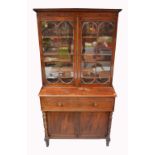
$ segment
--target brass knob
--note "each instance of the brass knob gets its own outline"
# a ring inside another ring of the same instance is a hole
[[[63,105],[60,101],[58,104],[59,107],[62,107]]]
[[[97,105],[97,103],[94,102],[93,105],[95,108]]]

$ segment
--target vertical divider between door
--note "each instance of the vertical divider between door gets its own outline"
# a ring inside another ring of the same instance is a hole
[[[74,20],[74,47],[73,45],[74,49],[74,80],[75,82],[74,83],[76,87],[77,83],[77,22],[75,17]]]

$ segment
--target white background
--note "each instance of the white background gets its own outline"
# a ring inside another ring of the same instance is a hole
[[[42,2],[30,1],[28,8],[28,21],[29,25],[28,32],[28,54],[29,52],[28,59],[29,59],[28,64],[29,68],[28,69],[29,76],[28,83],[29,88],[28,101],[28,148],[29,154],[46,155],[51,155],[49,154],[57,155],[65,153],[69,155],[89,154],[90,155],[97,154],[99,155],[104,154],[111,155],[116,154],[123,155],[127,153],[127,91],[127,37],[127,3],[122,0],[119,5],[116,1],[113,5],[111,2],[105,3],[101,0],[94,4],[86,1],[78,1],[78,5],[76,7],[76,3],[70,0],[69,2],[63,1],[56,1],[55,3],[51,3],[51,1],[40,1]],[[118,33],[116,53],[116,62],[114,75],[114,86],[116,90],[118,97],[116,101],[115,111],[113,116],[113,120],[111,132],[111,141],[109,149],[106,147],[105,140],[50,140],[51,144],[48,149],[45,147],[44,138],[44,130],[42,120],[42,115],[40,109],[39,99],[37,95],[41,86],[40,66],[38,37],[37,28],[36,13],[31,10],[34,8],[41,8],[43,7],[48,8],[52,7],[56,7],[58,8],[63,7],[67,7],[106,8],[122,8],[123,10],[120,14],[119,18],[118,27]]]
[[[74,0],[38,1],[30,0],[27,2],[16,0],[14,1],[6,1],[1,4],[0,23],[0,47],[1,51],[0,62],[0,86],[1,90],[0,101],[1,105],[0,112],[0,141],[1,143],[0,154],[14,154],[18,155],[25,154],[32,155],[36,154],[41,155],[47,155],[51,154],[55,155],[64,154],[101,154],[110,155],[117,154],[121,155],[132,154],[155,154],[154,149],[155,130],[154,121],[155,116],[153,104],[154,105],[154,68],[155,64],[154,57],[154,29],[155,25],[154,18],[154,4],[150,1],[130,2],[128,6],[126,1],[120,0],[101,0],[90,1]],[[117,92],[118,97],[116,102],[116,106],[114,114],[111,135],[112,140],[109,148],[106,148],[104,140],[52,140],[49,148],[46,148],[43,139],[44,135],[41,112],[40,111],[39,100],[37,96],[39,90],[41,86],[41,80],[39,58],[39,52],[37,36],[37,27],[35,14],[31,8],[46,7],[50,8],[57,7],[74,7],[78,8],[82,7],[91,8],[122,8],[123,10],[120,14],[118,29],[118,33],[114,74],[114,86]],[[127,114],[129,110],[129,122],[127,119]],[[127,134],[127,124],[128,124],[129,131]],[[127,142],[129,138],[129,148]],[[127,9],[129,5],[129,12]]]

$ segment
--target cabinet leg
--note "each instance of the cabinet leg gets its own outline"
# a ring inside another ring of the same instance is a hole
[[[109,118],[108,132],[107,136],[106,137],[106,146],[109,146],[110,140],[111,140],[110,137],[111,124],[112,120],[112,113],[111,111]]]
[[[50,146],[49,145],[49,141],[47,129],[47,123],[46,114],[47,113],[43,112],[43,120],[45,131],[45,136],[44,140],[46,144],[46,147]]]
[[[46,147],[50,146],[49,145],[49,139],[45,138],[44,140],[46,144]]]
[[[107,139],[106,137],[106,146],[109,146],[110,140],[109,136]]]

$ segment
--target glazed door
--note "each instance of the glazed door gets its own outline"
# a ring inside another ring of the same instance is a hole
[[[110,85],[111,81],[113,66],[114,54],[116,31],[116,25],[114,20],[108,19],[99,19],[94,17],[93,19],[89,18],[88,19],[83,17],[80,21],[80,39],[79,44],[80,48],[79,52],[79,56],[80,80],[80,84],[85,85],[93,84],[98,85]]]
[[[74,18],[66,17],[51,17],[50,19],[48,18],[42,19],[39,23],[40,39],[41,59],[42,67],[43,83],[46,85],[53,85],[51,84],[60,85],[67,85],[72,84],[72,86],[75,82],[76,76],[75,70],[76,70],[75,52],[74,45],[76,41],[75,34],[75,22]]]

